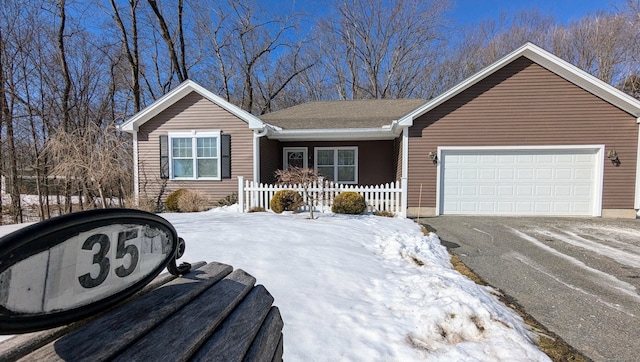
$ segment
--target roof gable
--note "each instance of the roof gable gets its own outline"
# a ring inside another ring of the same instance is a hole
[[[531,43],[527,43],[521,47],[467,79],[403,117],[398,122],[400,126],[413,126],[413,120],[433,109],[496,72],[520,57],[525,57],[555,74],[561,77],[592,94],[636,117],[640,117],[640,102],[632,97],[571,64]]]
[[[172,105],[192,92],[196,92],[205,98],[236,116],[240,119],[247,123],[249,128],[259,130],[263,129],[265,125],[260,119],[236,106],[207,90],[192,80],[187,80],[149,105],[123,123],[120,128],[124,131],[133,133],[137,132],[140,126],[165,110]]]

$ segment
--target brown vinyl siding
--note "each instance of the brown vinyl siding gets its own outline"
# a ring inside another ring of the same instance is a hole
[[[602,209],[633,209],[634,203],[636,164],[638,139],[638,125],[635,117],[569,82],[526,58],[521,57],[415,120],[410,130],[409,150],[409,207],[418,206],[419,184],[423,185],[422,206],[436,207],[436,167],[427,157],[430,151],[435,152],[439,146],[509,146],[590,145],[604,144],[607,150],[615,148],[622,162],[618,168],[605,159]]]
[[[358,184],[363,185],[378,185],[395,181],[395,177],[396,171],[394,167],[394,140],[380,140],[378,141],[356,141],[352,142],[348,141],[342,142],[282,142],[279,152],[279,168],[282,168],[282,148],[287,147],[308,147],[308,168],[314,168],[314,147],[358,147]]]
[[[195,92],[192,92],[163,111],[140,127],[138,134],[139,174],[140,196],[157,197],[163,182],[160,178],[159,161],[159,135],[166,135],[171,131],[210,130],[220,130],[222,134],[231,135],[231,178],[217,181],[206,180],[180,181],[167,180],[167,185],[163,195],[163,199],[171,192],[179,188],[183,188],[204,193],[212,204],[230,194],[237,191],[238,182],[236,177],[243,176],[250,181],[253,177],[253,133],[248,127],[247,123]]]
[[[282,160],[282,149],[279,141],[269,139],[263,136],[260,140],[260,182],[270,184],[275,183],[275,176],[274,174],[277,169],[281,168]]]

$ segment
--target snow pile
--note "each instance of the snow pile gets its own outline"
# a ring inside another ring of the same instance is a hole
[[[163,214],[174,226],[187,243],[187,251],[181,261],[218,261],[243,269],[252,275],[272,293],[285,321],[284,333],[285,359],[322,361],[337,360],[369,361],[445,360],[485,361],[489,360],[544,361],[549,359],[532,344],[523,321],[485,288],[475,284],[452,269],[447,252],[436,235],[424,236],[418,225],[409,220],[371,216],[321,215],[315,220],[309,220],[307,214],[279,215],[268,213],[240,214],[232,207],[196,214]]]

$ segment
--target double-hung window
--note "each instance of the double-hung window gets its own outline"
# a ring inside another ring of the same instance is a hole
[[[191,132],[169,132],[170,166],[170,171],[171,179],[199,179],[220,180],[220,132],[214,131],[193,131]]]
[[[357,147],[315,147],[315,170],[322,176],[329,180],[341,183],[352,183],[354,184],[358,182],[357,175],[357,161],[358,157],[357,152]]]

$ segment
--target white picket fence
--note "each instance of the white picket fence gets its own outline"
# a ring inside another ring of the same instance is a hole
[[[387,211],[404,216],[402,205],[402,183],[398,181],[381,185],[371,186],[350,185],[340,184],[324,180],[313,183],[306,189],[312,200],[314,211],[325,212],[330,212],[334,197],[342,192],[349,191],[357,192],[364,197],[369,211]],[[270,211],[270,200],[277,191],[287,189],[298,191],[304,197],[305,205],[298,211],[308,211],[307,196],[302,185],[280,185],[257,183],[249,180],[245,181],[243,177],[238,178],[238,202],[244,212],[255,207],[260,207]]]

